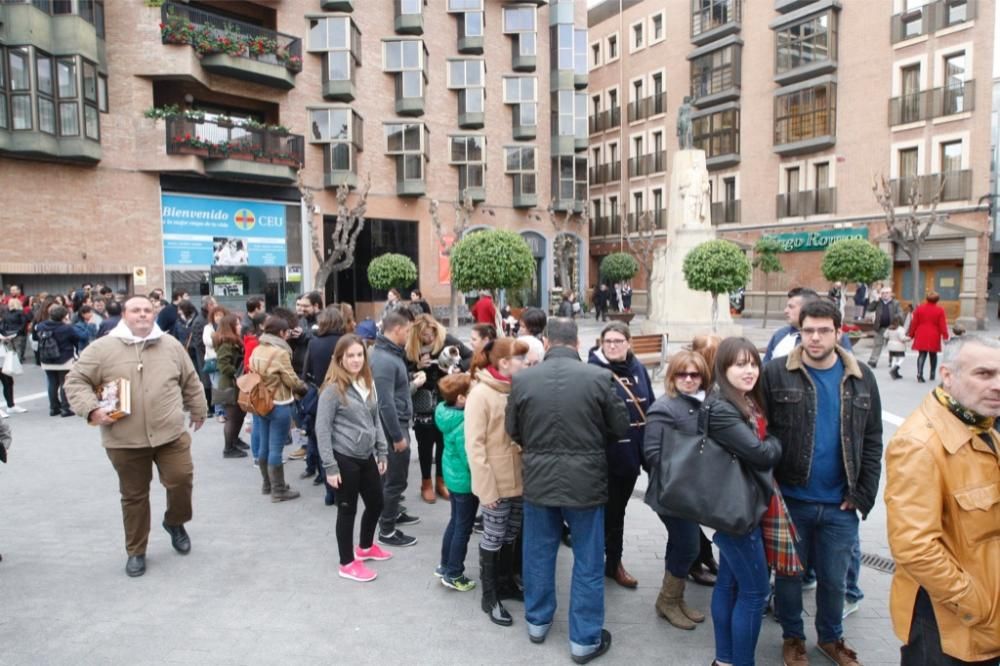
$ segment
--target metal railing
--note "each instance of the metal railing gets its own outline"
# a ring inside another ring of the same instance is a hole
[[[836,204],[836,188],[821,188],[814,190],[809,190],[780,194],[776,198],[778,218],[807,216],[821,214],[829,214],[835,212]]]
[[[161,39],[163,44],[188,44],[202,54],[223,53],[270,64],[283,65],[296,71],[301,70],[302,54],[301,38],[281,33],[222,15],[191,7],[185,4],[167,1],[161,7]]]
[[[634,122],[639,121],[666,111],[666,93],[659,93],[629,103],[628,108],[628,122]]]
[[[165,118],[167,154],[194,154],[210,159],[232,159],[283,164],[291,166],[304,164],[304,136],[289,133],[273,128],[254,128],[241,125],[205,120],[192,120],[184,116],[179,115]]]
[[[973,20],[977,13],[977,0],[938,0],[914,9],[896,14],[891,17],[891,42],[895,43],[918,37],[939,30]]]
[[[76,15],[94,26],[98,37],[105,38],[105,0],[0,0],[0,5],[32,5],[37,9],[51,16]]]
[[[929,203],[941,192],[940,201],[945,202],[970,200],[972,195],[972,170],[967,170],[946,172],[907,177],[891,180],[890,185],[892,191],[893,201],[896,206],[911,206],[911,196],[916,195],[918,204],[925,205]]]
[[[960,84],[940,87],[891,98],[889,102],[889,124],[892,126],[927,120],[932,118],[966,112],[974,109],[975,81],[968,81]]]
[[[740,200],[728,200],[730,201],[714,202],[711,205],[711,223],[715,225],[726,223],[740,223]]]

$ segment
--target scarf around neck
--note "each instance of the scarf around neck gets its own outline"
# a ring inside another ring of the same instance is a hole
[[[939,403],[948,409],[950,413],[956,417],[974,433],[978,435],[989,432],[995,426],[995,418],[981,415],[974,411],[963,406],[956,401],[941,385],[934,389],[933,394]]]

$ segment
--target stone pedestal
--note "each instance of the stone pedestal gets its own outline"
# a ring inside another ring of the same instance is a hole
[[[710,202],[708,191],[708,174],[705,164],[705,153],[701,150],[683,150],[674,154],[671,174],[666,245],[657,248],[649,288],[650,298],[647,321],[642,324],[642,334],[668,332],[671,342],[687,342],[697,334],[712,332],[712,295],[706,292],[693,291],[687,286],[682,269],[685,256],[699,244],[717,238],[711,223]],[[728,295],[719,295],[719,314],[716,333],[724,337],[742,334],[742,328],[733,322],[729,312]]]

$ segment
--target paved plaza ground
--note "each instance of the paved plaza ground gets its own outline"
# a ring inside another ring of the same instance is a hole
[[[124,573],[125,556],[116,476],[99,442],[99,432],[79,419],[49,418],[41,370],[30,363],[15,387],[29,413],[10,416],[15,441],[8,466],[0,466],[0,664],[329,664],[438,664],[569,663],[567,613],[571,552],[563,547],[559,557],[559,607],[551,634],[543,646],[528,642],[521,603],[508,604],[516,622],[510,629],[492,625],[479,608],[479,592],[461,593],[443,588],[433,575],[449,510],[446,502],[427,505],[419,500],[419,467],[414,453],[406,504],[422,522],[407,531],[420,540],[415,547],[396,550],[394,559],[374,565],[380,577],[369,585],[338,578],[334,528],[336,509],[322,505],[323,489],[297,479],[304,463],[289,461],[285,477],[304,497],[276,505],[259,493],[260,475],[248,460],[222,459],[222,425],[213,420],[194,436],[195,512],[188,529],[194,546],[189,556],[176,555],[160,525],[164,504],[163,491],[154,480],[152,529],[145,577],[130,580]],[[639,581],[638,590],[626,590],[606,581],[606,626],[613,634],[612,650],[595,664],[708,665],[714,656],[711,619],[694,631],[679,631],[657,617],[652,607],[662,578],[665,531],[656,516],[641,500],[644,476],[627,512],[624,564]],[[867,665],[898,663],[898,643],[891,630],[888,609],[889,575],[863,566],[861,584],[866,596],[859,611],[845,621],[846,636]],[[932,386],[914,382],[915,357],[906,359],[903,381],[891,382],[883,363],[876,372],[882,388],[886,441]],[[889,557],[881,499],[860,532],[863,552]],[[781,627],[766,617],[757,653],[759,664],[780,664]],[[708,612],[711,590],[690,584],[689,603]],[[744,321],[747,335],[761,342],[779,323],[762,329],[759,321]],[[581,321],[581,339],[589,344],[600,330],[593,320]],[[805,620],[812,662],[825,663],[816,649],[811,618]],[[475,534],[466,563],[471,578],[478,579]],[[806,609],[813,610],[813,592],[806,593]]]

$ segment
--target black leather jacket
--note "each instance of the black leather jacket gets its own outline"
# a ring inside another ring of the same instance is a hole
[[[844,469],[848,487],[844,500],[851,501],[865,518],[874,506],[879,484],[883,444],[880,394],[874,375],[868,367],[858,363],[852,354],[837,346],[845,371],[841,386],[841,439]],[[804,486],[808,482],[813,458],[816,414],[816,389],[801,361],[803,347],[796,347],[788,357],[775,359],[764,367],[761,379],[766,401],[769,430],[782,442],[783,454],[774,475],[780,483],[795,486]]]

